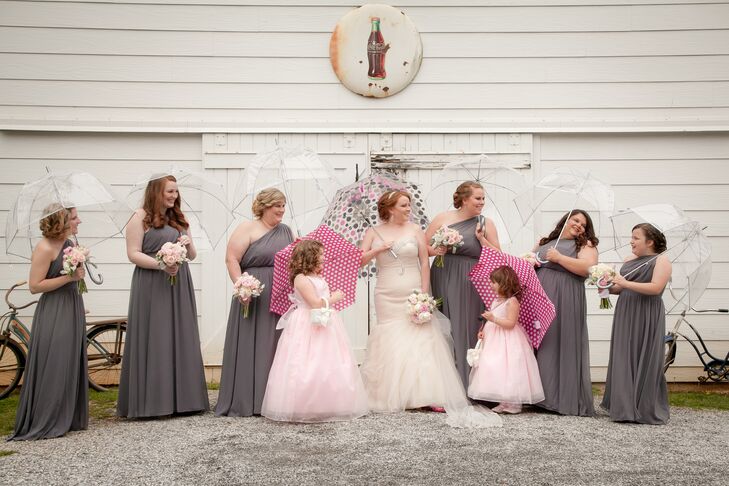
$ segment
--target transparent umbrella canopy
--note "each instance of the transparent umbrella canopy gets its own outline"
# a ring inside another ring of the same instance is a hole
[[[480,183],[484,188],[486,202],[483,212],[484,216],[493,220],[496,226],[502,246],[511,242],[522,227],[518,211],[512,201],[515,197],[526,189],[526,183],[523,176],[519,171],[500,163],[494,162],[484,155],[447,163],[436,177],[436,182],[429,191],[426,199],[426,203],[431,215],[453,208],[452,203],[452,196],[458,186],[464,181],[474,181]]]
[[[630,238],[633,227],[640,223],[649,223],[663,233],[667,241],[667,248],[663,253],[672,262],[671,293],[675,301],[675,305],[693,307],[705,291],[711,278],[711,245],[703,230],[701,223],[690,218],[681,209],[669,204],[651,204],[619,211],[610,218],[612,225],[616,252],[622,260],[631,254]]]
[[[225,186],[206,174],[174,166],[170,166],[167,170],[150,174],[132,186],[126,197],[127,203],[132,207],[137,208],[142,207],[145,190],[149,182],[169,176],[173,176],[176,180],[181,202],[181,207],[190,225],[190,230],[197,248],[204,250],[215,248],[225,234],[234,217],[225,197],[226,193]]]
[[[542,219],[549,219],[557,221],[566,213],[578,208],[587,211],[590,215],[595,227],[595,232],[601,239],[611,234],[611,228],[609,218],[614,208],[614,192],[610,186],[593,176],[590,172],[572,168],[559,168],[543,177],[513,199],[522,224],[526,225],[530,222],[534,225],[534,216],[540,214]],[[543,260],[539,255],[538,259]]]
[[[132,215],[132,209],[122,201],[116,198],[109,187],[92,174],[81,171],[49,171],[45,176],[27,183],[22,188],[11,208],[6,223],[6,253],[29,259],[35,245],[42,237],[39,225],[42,219],[65,208],[76,208],[83,222],[78,229],[77,238],[83,240],[84,246],[90,248],[116,235],[120,234]]]
[[[429,223],[426,213],[422,195],[418,185],[392,174],[381,172],[374,172],[367,176],[338,190],[334,196],[321,222],[331,228],[345,239],[360,248],[367,228],[374,228],[379,222],[377,207],[377,201],[386,191],[401,190],[407,192],[411,195],[411,221],[425,229]],[[359,275],[363,277],[374,275],[375,268],[373,262]],[[393,256],[397,258],[395,252],[391,251]]]
[[[312,150],[303,148],[289,148],[279,147],[274,150],[258,153],[243,173],[236,186],[233,206],[235,213],[251,217],[250,207],[257,193],[263,189],[275,188],[283,192],[287,200],[284,222],[293,228],[299,236],[314,230],[318,225],[327,209],[331,197],[341,186],[333,168]]]

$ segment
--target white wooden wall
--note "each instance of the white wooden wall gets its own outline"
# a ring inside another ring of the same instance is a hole
[[[496,134],[394,134],[386,133],[349,135],[333,134],[212,134],[208,135],[140,134],[118,134],[0,131],[0,228],[4,228],[7,212],[15,194],[24,182],[44,174],[46,166],[59,169],[75,168],[90,171],[122,190],[138,179],[140,174],[176,163],[192,169],[202,169],[226,185],[229,196],[253,155],[276,144],[308,146],[334,165],[344,183],[353,181],[355,163],[363,171],[373,154],[441,154],[444,160],[457,154],[486,152],[498,157],[529,163],[531,168],[522,170],[527,178],[537,178],[560,165],[588,168],[615,188],[617,207],[621,208],[652,202],[668,202],[678,205],[708,226],[714,261],[712,282],[699,306],[706,307],[729,307],[729,138],[727,133],[562,135]],[[204,253],[192,266],[198,304],[202,344],[206,365],[220,365],[231,290],[223,262],[224,243],[214,253]],[[122,238],[116,238],[94,250],[107,281],[100,288],[92,285],[85,299],[92,319],[126,315],[132,266],[127,262]],[[604,379],[607,364],[612,312],[597,309],[597,298],[589,298],[589,327],[594,380]],[[356,354],[362,359],[367,337],[367,287],[360,281],[358,301],[344,316]],[[703,316],[690,316],[714,352],[723,356],[729,349],[729,316]],[[700,373],[694,353],[684,342],[679,349],[677,366],[669,371],[669,379],[694,380]],[[13,260],[0,251],[0,292],[4,292],[12,283],[27,278],[28,263]],[[540,216],[546,228],[558,217],[556,212]],[[17,292],[17,301],[31,299],[27,291]],[[405,172],[409,178],[422,177],[411,171]]]
[[[485,1],[400,0],[394,3],[410,16],[422,34],[424,60],[413,85],[390,99],[372,100],[353,94],[339,84],[328,62],[328,41],[336,22],[356,4],[348,0],[106,0],[102,2],[90,0],[0,0],[0,128],[104,131],[255,132],[512,132],[726,130],[729,126],[729,2],[718,0],[541,0]]]
[[[522,172],[532,179],[559,165],[585,164],[616,186],[618,207],[661,201],[676,203],[707,224],[714,251],[714,277],[705,298],[706,306],[729,305],[729,229],[726,223],[729,211],[729,0],[455,0],[400,0],[395,3],[419,26],[424,46],[423,64],[414,84],[395,96],[382,100],[363,99],[340,86],[328,63],[328,42],[335,23],[355,5],[346,0],[0,0],[0,228],[4,222],[13,194],[23,182],[42,174],[45,167],[87,169],[123,189],[145,171],[163,168],[172,162],[206,171],[233,192],[235,182],[255,153],[276,143],[311,147],[334,164],[345,182],[353,178],[355,163],[363,172],[373,154],[432,154],[488,153],[532,164]],[[220,363],[229,291],[220,248],[193,265],[205,359],[208,364]],[[103,245],[97,253],[108,280],[102,289],[92,288],[86,300],[94,318],[125,314],[131,271],[120,238]],[[611,316],[593,307],[590,318],[594,378],[604,377]],[[727,319],[704,316],[694,319],[716,352],[729,349]],[[27,263],[13,263],[0,253],[0,290],[27,276]],[[348,316],[349,333],[360,356],[367,340],[360,306]],[[688,368],[697,363],[684,345],[678,362]],[[670,376],[691,379],[699,373],[687,368]]]

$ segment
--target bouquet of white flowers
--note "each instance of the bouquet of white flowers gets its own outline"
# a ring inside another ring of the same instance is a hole
[[[433,249],[443,246],[446,250],[455,253],[456,249],[464,244],[462,235],[456,230],[444,225],[436,231],[432,237],[430,243]],[[439,255],[435,258],[434,265],[437,267],[444,267],[444,259],[443,255]]]
[[[599,264],[590,267],[588,270],[588,284],[597,286],[598,290],[598,294],[601,299],[600,305],[600,309],[608,309],[613,308],[609,298],[609,287],[612,280],[616,275],[615,269],[611,265],[603,264]]]

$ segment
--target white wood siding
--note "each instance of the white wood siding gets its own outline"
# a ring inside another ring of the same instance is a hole
[[[121,189],[138,179],[140,173],[165,167],[173,162],[194,169],[202,169],[225,185],[231,197],[237,181],[254,154],[278,144],[310,147],[335,166],[343,182],[352,182],[356,163],[362,173],[374,153],[405,154],[443,154],[444,158],[455,154],[487,152],[499,158],[517,154],[519,161],[532,163],[532,169],[522,169],[528,178],[535,178],[559,166],[585,166],[615,187],[617,207],[622,208],[650,202],[676,203],[708,226],[707,230],[713,249],[713,274],[710,286],[699,305],[703,307],[729,307],[729,134],[607,134],[603,135],[453,134],[364,134],[348,135],[324,133],[298,134],[228,134],[192,135],[156,134],[112,134],[0,131],[0,225],[2,229],[14,195],[23,183],[46,172],[44,167],[86,169]],[[207,365],[220,365],[229,304],[230,286],[223,263],[224,243],[213,253],[202,254],[192,266],[198,304],[204,358]],[[116,238],[94,250],[107,279],[102,287],[93,287],[85,299],[92,319],[126,315],[132,265],[127,262],[122,238]],[[589,327],[594,380],[603,380],[607,366],[612,312],[597,309],[597,298],[589,298]],[[367,283],[360,282],[357,304],[345,313],[347,328],[359,358],[363,358],[367,337]],[[690,316],[713,352],[723,356],[729,349],[729,316]],[[692,380],[701,374],[696,356],[686,343],[681,344],[676,367],[669,372],[669,378]],[[0,254],[0,293],[16,281],[26,279],[29,265]],[[557,217],[557,211],[542,214],[545,228]],[[31,297],[24,291],[17,294],[19,302]]]
[[[231,0],[9,1],[0,1],[0,129],[228,132],[470,132],[496,132],[722,130],[729,128],[729,2],[683,0],[578,2],[574,1],[460,2],[404,1],[396,2],[413,20],[422,34],[424,58],[421,70],[411,87],[389,99],[365,99],[342,88],[328,63],[328,41],[335,23],[353,7],[350,1],[287,2]]]

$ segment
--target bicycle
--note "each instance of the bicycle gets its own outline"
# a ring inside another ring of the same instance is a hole
[[[687,308],[680,313],[673,330],[667,333],[664,339],[666,349],[663,369],[664,373],[675,361],[677,349],[677,344],[679,336],[686,340],[694,349],[702,363],[707,376],[698,376],[699,382],[704,383],[710,380],[716,382],[729,381],[729,353],[722,359],[711,354],[707,348],[705,343],[697,329],[692,325],[686,317]],[[701,350],[692,339],[679,331],[680,326],[684,323],[689,326],[698,340]],[[688,309],[698,313],[729,313],[729,309],[696,309],[690,306]]]
[[[120,376],[127,322],[126,317],[85,323],[88,328],[86,334],[88,364],[89,386],[97,391],[107,391],[107,384],[117,384]],[[36,304],[37,300],[21,306],[14,305],[9,299],[11,292],[27,282],[23,281],[13,285],[5,294],[5,300],[10,310],[0,317],[0,400],[10,395],[20,382],[24,371],[32,332],[18,317],[18,311]]]

